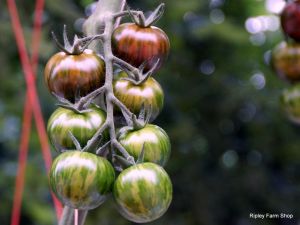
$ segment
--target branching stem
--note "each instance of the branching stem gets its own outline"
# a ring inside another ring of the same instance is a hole
[[[139,11],[131,10],[129,13],[129,10],[125,10],[127,11],[123,11],[115,14],[113,16],[115,19],[121,17],[127,16],[131,14],[130,13],[134,15],[137,15],[143,12]]]
[[[99,128],[95,135],[89,140],[87,144],[82,150],[85,151],[90,149],[99,143],[99,138],[105,130],[108,130],[110,138],[110,143],[112,154],[116,150],[121,153],[128,162],[134,164],[134,158],[130,156],[123,146],[117,141],[116,132],[114,121],[114,105],[120,108],[123,114],[127,119],[135,116],[125,105],[114,96],[113,89],[113,63],[120,64],[135,75],[137,79],[139,76],[140,70],[113,56],[111,45],[111,37],[116,24],[120,22],[120,17],[128,15],[129,11],[124,11],[125,0],[103,0],[98,2],[98,5],[96,11],[89,19],[85,25],[86,35],[91,36],[95,39],[101,39],[103,46],[103,52],[106,69],[106,73],[104,86],[96,90],[79,100],[74,107],[77,111],[85,110],[90,103],[100,94],[104,94],[105,98],[107,118],[101,128]],[[66,206],[65,206],[62,218],[60,221],[59,225],[74,225],[74,210]],[[83,225],[86,217],[87,211],[79,211],[78,218],[78,224]],[[104,27],[104,32],[97,36],[96,30],[103,25]],[[90,43],[92,39],[88,38],[80,41],[86,41]],[[130,11],[134,14],[138,14],[138,11]],[[97,50],[94,45],[94,50]]]

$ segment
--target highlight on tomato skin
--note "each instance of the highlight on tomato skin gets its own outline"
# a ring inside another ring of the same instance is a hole
[[[108,160],[91,153],[79,151],[66,151],[68,152],[61,153],[54,161],[50,170],[49,179],[50,187],[54,193],[62,203],[74,209],[89,210],[97,207],[106,200],[107,195],[112,191],[115,175],[114,169]]]
[[[282,41],[276,46],[275,47],[272,52],[272,59],[271,63],[274,70],[279,77],[285,80],[292,82],[299,81],[300,79],[300,44],[298,43],[292,42],[294,43],[288,43],[284,41]]]
[[[159,61],[156,71],[162,66],[166,59],[169,53],[170,47],[170,43],[168,37],[163,30],[159,28],[154,26],[146,27],[141,27],[133,23],[124,23],[117,27],[114,31],[112,35],[112,46],[113,54],[118,57],[122,59],[132,65],[138,68],[145,62],[146,62],[144,71],[147,72]]]
[[[48,61],[45,68],[44,72],[44,76],[46,84],[51,94],[53,93],[68,100],[73,103],[78,99],[86,95],[91,92],[100,87],[104,84],[105,78],[105,63],[96,53],[89,49],[85,49],[84,52],[78,55],[69,55],[64,52],[59,52],[52,56]]]
[[[128,130],[123,133],[121,133],[118,139],[121,145],[125,148],[127,152],[131,155],[137,160],[143,148],[144,148],[144,162],[152,162],[157,164],[161,166],[165,166],[169,158],[171,151],[171,144],[169,138],[167,134],[163,129],[158,126],[151,124],[147,124],[146,126],[140,129],[132,130]]]
[[[106,114],[103,110],[98,107],[94,105],[89,108],[89,110],[81,113],[76,112],[70,109],[60,107],[54,111],[48,121],[47,127],[47,131],[49,139],[52,145],[58,152],[62,151],[75,149],[75,146],[70,136],[70,131],[77,140],[81,146],[81,147],[85,147],[87,143],[94,135],[97,131],[104,123],[106,119]],[[103,142],[108,138],[107,132],[103,132]]]
[[[122,79],[123,77],[127,77],[127,74],[124,72],[120,72],[115,78],[113,82],[113,87],[114,95],[133,113],[137,115],[139,114],[143,106],[146,107],[151,107],[152,111],[150,121],[153,121],[160,113],[163,107],[164,101],[164,93],[162,88],[158,82],[154,78],[150,77],[143,83],[139,85],[136,85],[130,81]]]
[[[160,165],[148,162],[146,163],[136,164],[122,171],[116,179],[113,190],[113,194],[119,213],[128,220],[137,223],[145,223],[153,221],[161,217],[167,210],[171,203],[173,190],[171,181],[165,170]]]

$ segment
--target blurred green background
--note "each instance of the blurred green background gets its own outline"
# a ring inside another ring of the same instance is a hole
[[[154,76],[161,84],[165,92],[165,107],[155,123],[164,128],[170,136],[172,144],[172,156],[166,168],[170,175],[174,186],[174,197],[171,207],[161,219],[149,224],[158,225],[227,225],[278,224],[300,224],[300,128],[288,121],[281,111],[278,101],[281,91],[289,85],[275,76],[269,65],[270,50],[283,39],[280,29],[279,20],[277,16],[284,4],[283,0],[165,0],[166,12],[163,18],[158,24],[169,36],[172,48],[169,59],[164,67]],[[8,13],[5,1],[0,1],[0,91],[0,220],[3,225],[9,225],[14,190],[23,106],[26,88]],[[46,89],[43,78],[43,69],[47,60],[57,50],[50,37],[50,30],[60,33],[65,23],[68,27],[70,33],[80,32],[79,25],[84,17],[90,13],[92,0],[46,0],[37,82],[44,117],[46,121],[55,109],[55,102]],[[29,163],[26,172],[26,183],[22,209],[21,225],[51,225],[56,224],[54,209],[49,192],[46,174],[35,126],[30,141]],[[134,224],[125,220],[116,211],[111,199],[89,214],[86,225],[123,225]],[[32,29],[34,0],[22,1],[17,2],[29,49]],[[249,219],[249,213],[289,213],[294,215],[293,220],[281,219],[272,219],[259,220]],[[159,4],[157,0],[131,1],[127,1],[133,8],[151,10]]]

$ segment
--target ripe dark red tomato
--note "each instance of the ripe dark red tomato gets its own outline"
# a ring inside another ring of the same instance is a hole
[[[297,41],[300,41],[300,0],[296,0],[286,4],[286,5],[281,14],[281,25],[284,32],[286,34],[290,37]]]
[[[281,42],[281,43],[277,45],[274,49],[272,53],[272,65],[275,71],[278,75],[280,77],[284,79],[288,80],[292,82],[300,80],[300,44],[296,43],[291,43]]]
[[[95,53],[91,50],[87,49],[84,52],[78,55],[69,55],[63,52],[59,52],[50,58],[45,68],[44,75],[46,83],[50,92],[62,97],[72,102],[76,102],[76,95],[80,95],[78,97],[84,96],[103,85],[105,80],[105,64],[103,60]]]
[[[133,23],[126,23],[117,27],[114,31],[112,35],[112,47],[114,55],[120,58],[134,66],[139,67],[143,62],[148,61],[145,67],[145,71],[149,70],[154,66],[158,59],[160,60],[159,64],[157,68],[158,69],[160,68],[163,62],[166,59],[169,52],[170,46],[169,40],[165,32],[158,28],[153,26],[147,27],[141,27]]]

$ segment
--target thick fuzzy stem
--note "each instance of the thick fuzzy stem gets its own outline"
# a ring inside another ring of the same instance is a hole
[[[111,15],[118,13],[122,10],[125,5],[126,0],[99,0],[95,11],[86,21],[84,25],[84,31],[86,36],[91,36],[95,35],[102,34],[104,27],[105,29],[104,39],[103,42],[106,50],[104,56],[105,54],[106,65],[106,77],[105,86],[112,90],[112,78],[113,72],[112,63],[111,44],[110,40],[114,25],[114,19]],[[74,210],[69,208],[65,206],[62,218],[59,225],[74,225]],[[109,103],[107,109],[108,116],[107,121],[110,121],[110,124],[113,124],[113,109],[112,103]],[[83,225],[86,217],[87,211],[79,212],[79,224]],[[89,47],[98,52],[103,52],[99,45],[97,45],[95,41]],[[109,126],[111,138],[115,140],[115,133],[114,126]],[[106,54],[108,51],[110,54]]]
[[[113,19],[113,15],[110,15],[107,19],[105,25],[105,31],[104,33],[105,35],[103,47],[104,51],[104,55],[106,64],[106,79],[105,84],[106,88],[106,92],[107,114],[107,121],[109,125],[109,131],[110,135],[111,145],[112,148],[117,147],[119,151],[123,154],[126,159],[130,161],[133,161],[133,159],[127,152],[120,144],[116,144],[118,143],[116,136],[114,121],[114,100],[115,96],[114,96],[112,83],[113,79],[113,63],[114,57],[112,53],[111,44],[111,37],[113,30],[114,26]]]
[[[74,209],[67,206],[65,206],[63,211],[62,218],[59,223],[59,225],[74,225]],[[85,220],[87,213],[87,211],[81,210],[79,210],[78,213],[78,225],[84,225]]]
[[[126,0],[99,0],[97,4],[97,6],[94,12],[85,22],[83,26],[83,29],[86,36],[91,36],[96,35],[102,33],[105,28],[106,19],[108,15],[119,13],[121,11],[122,11],[125,6],[126,2]],[[102,49],[100,45],[97,45],[97,42],[93,42],[89,47],[90,48],[102,54],[103,54],[103,47]],[[116,24],[120,22],[119,18],[116,22]]]
[[[111,92],[112,94],[113,64],[113,57],[111,49],[111,37],[114,27],[120,20],[115,21],[114,15],[121,12],[125,6],[127,0],[99,0],[95,11],[86,21],[84,24],[84,32],[86,36],[92,36],[104,33],[103,34],[103,48],[96,44],[96,42],[91,43],[90,48],[97,52],[104,54],[106,65],[106,72],[105,91],[107,103],[107,118],[105,124],[110,124],[108,125],[111,140],[116,140],[115,130],[113,116],[113,103],[110,97]],[[65,206],[63,215],[59,225],[74,225],[74,210],[69,208]],[[82,211],[84,212],[79,212],[79,224],[83,225],[86,217],[87,211]]]

